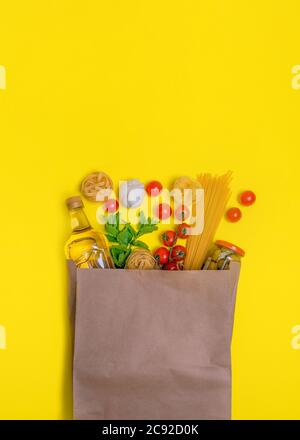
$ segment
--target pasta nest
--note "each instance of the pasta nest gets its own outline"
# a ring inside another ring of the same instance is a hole
[[[82,182],[81,187],[81,191],[85,198],[93,202],[102,201],[109,196],[113,188],[113,183],[111,178],[105,173],[100,171],[101,172],[95,172],[88,175]]]
[[[127,259],[125,268],[128,269],[144,270],[159,269],[159,267],[156,260],[151,253],[151,252],[145,249],[136,249],[131,253]]]

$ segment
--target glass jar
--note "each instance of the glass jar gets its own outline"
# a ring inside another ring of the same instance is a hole
[[[221,240],[218,240],[213,247],[209,253],[203,267],[203,270],[228,270],[230,267],[230,262],[235,261],[240,262],[242,257],[245,255],[245,251],[237,246],[229,242]]]

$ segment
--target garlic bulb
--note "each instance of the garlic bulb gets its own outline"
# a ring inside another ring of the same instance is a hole
[[[120,185],[120,200],[123,206],[129,208],[138,208],[142,203],[144,199],[145,193],[145,189],[144,184],[137,179],[131,179],[124,182]]]

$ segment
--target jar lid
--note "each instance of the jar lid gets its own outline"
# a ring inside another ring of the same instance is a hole
[[[245,254],[245,251],[239,247],[229,242],[221,240],[217,240],[216,243],[218,246],[227,248],[242,256],[246,255]]]

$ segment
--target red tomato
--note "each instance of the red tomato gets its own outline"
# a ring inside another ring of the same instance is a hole
[[[255,193],[249,190],[245,191],[240,195],[240,203],[245,206],[249,206],[253,204],[256,200],[256,196]]]
[[[164,264],[168,263],[169,259],[169,256],[170,252],[167,248],[163,247],[160,247],[155,251],[154,256],[157,261],[160,265],[164,265]]]
[[[242,216],[241,210],[238,208],[235,207],[231,208],[227,211],[226,216],[228,220],[228,221],[232,222],[236,222],[240,220]]]
[[[189,208],[184,205],[180,206],[175,210],[175,216],[178,220],[183,221],[189,217],[190,216],[190,212]]]
[[[178,261],[183,261],[185,257],[186,253],[186,249],[184,246],[178,245],[176,246],[174,246],[171,251],[171,258],[172,260],[177,262]]]
[[[146,190],[149,196],[155,197],[159,195],[161,192],[163,187],[161,183],[158,181],[152,181],[146,186]]]
[[[171,247],[176,243],[177,239],[177,235],[175,231],[173,231],[169,230],[171,231],[166,231],[162,233],[161,237],[164,245],[170,247]]]
[[[170,205],[166,203],[162,203],[158,205],[158,210],[157,214],[160,220],[165,220],[169,218],[172,214],[172,209]]]
[[[117,200],[113,199],[108,199],[104,204],[103,206],[104,210],[108,212],[109,213],[113,213],[117,211],[119,207],[119,204]]]
[[[177,229],[177,233],[178,237],[183,239],[187,238],[190,234],[190,226],[188,224],[184,223],[183,223],[179,225]]]
[[[163,266],[163,270],[181,270],[178,264],[174,262],[170,262],[168,263]]]

